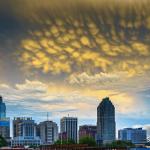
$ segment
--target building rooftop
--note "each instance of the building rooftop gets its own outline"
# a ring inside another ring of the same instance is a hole
[[[32,117],[14,117],[14,120],[32,120]]]
[[[103,98],[98,107],[108,105],[114,106],[113,105],[110,99],[108,98],[110,97],[105,97],[107,98]]]

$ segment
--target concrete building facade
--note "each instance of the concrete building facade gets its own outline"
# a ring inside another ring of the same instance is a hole
[[[60,126],[61,130],[61,133],[66,133],[67,135],[67,139],[73,140],[76,144],[77,142],[78,128],[78,119],[75,117],[63,117],[61,120]]]
[[[39,134],[39,136],[41,140],[42,144],[54,144],[58,139],[58,127],[56,123],[52,121],[43,121],[45,122],[41,122],[38,126]]]

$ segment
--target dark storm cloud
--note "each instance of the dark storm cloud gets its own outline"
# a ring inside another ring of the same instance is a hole
[[[101,28],[105,33],[105,31],[109,32],[114,25],[116,32],[120,32],[121,28],[120,22],[122,19],[125,20],[126,31],[136,31],[137,29],[141,31],[140,34],[146,34],[147,28],[143,28],[146,26],[146,20],[149,15],[149,7],[148,9],[149,2],[146,0],[141,1],[137,0],[133,0],[133,2],[123,1],[120,2],[116,0],[108,0],[108,3],[102,0],[98,1],[99,0],[84,0],[82,1],[62,0],[60,5],[60,0],[50,0],[52,1],[44,0],[21,0],[23,1],[17,0],[10,1],[8,0],[2,0],[0,3],[0,30],[8,33],[11,32],[16,32],[21,34],[20,30],[25,31],[29,29],[34,29],[46,24],[47,19],[51,20],[55,25],[56,21],[55,19],[61,17],[66,23],[70,23],[72,17],[78,18],[80,20],[85,20],[83,26],[87,27],[86,26],[87,21],[86,15],[94,21],[95,21],[98,26],[103,27]],[[136,20],[139,24],[139,28],[136,27]],[[129,21],[130,25],[128,26]]]
[[[4,61],[5,74],[9,74],[9,70],[12,70],[14,79],[13,80],[17,81],[17,79],[22,80],[20,76],[28,74],[31,76],[35,74],[40,77],[49,78],[45,73],[62,74],[58,77],[61,79],[66,77],[65,73],[80,72],[95,73],[95,72],[112,70],[110,69],[115,67],[111,64],[120,64],[125,71],[135,67],[136,69],[131,71],[137,73],[137,70],[141,70],[141,69],[144,64],[146,69],[149,67],[148,60],[149,55],[150,31],[150,20],[149,1],[145,0],[141,1],[137,0],[129,1],[108,0],[107,2],[103,0],[84,0],[82,1],[62,0],[60,5],[60,0],[29,0],[15,0],[11,1],[7,0],[2,0],[0,4],[0,50],[1,54],[4,58],[3,63]],[[40,60],[47,60],[46,62],[38,63],[39,57],[36,56],[36,50],[44,55],[48,56],[48,58]],[[31,53],[26,47],[31,47],[31,42],[35,44],[39,48],[32,47]],[[44,46],[51,40],[54,44],[47,47]],[[49,63],[50,59],[53,62],[58,62],[58,64]],[[24,70],[24,68],[30,68],[30,71]],[[74,60],[80,56],[81,60]],[[59,52],[54,51],[54,50],[58,48]],[[71,53],[71,51],[76,51],[77,53]],[[137,64],[138,64],[141,68],[137,68]],[[34,72],[35,71],[41,71],[40,73]],[[133,63],[133,57],[136,59]],[[57,55],[50,54],[53,52]],[[135,62],[135,61],[139,60],[139,62]],[[65,66],[61,66],[62,63]],[[13,72],[12,68],[15,68]]]

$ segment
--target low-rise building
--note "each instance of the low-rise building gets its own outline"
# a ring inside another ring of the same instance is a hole
[[[4,119],[0,119],[0,135],[6,139],[6,140],[9,139],[10,139],[10,118],[2,118]]]
[[[32,118],[28,118],[22,117],[20,118],[14,118],[13,125],[14,131],[17,133],[14,133],[15,137],[14,135],[12,142],[11,140],[11,145],[14,146],[23,146],[36,145],[36,146],[41,144],[41,141],[39,137],[37,136],[36,135],[36,124]]]
[[[147,134],[146,130],[144,130],[141,128],[134,128],[136,129],[130,128],[126,128],[118,131],[118,136],[119,140],[128,141],[130,141],[134,144],[145,144],[147,141]]]
[[[67,133],[65,132],[61,133],[59,133],[59,140],[61,140],[62,142],[62,140],[66,141],[67,139]]]
[[[80,126],[79,129],[79,139],[81,139],[83,137],[88,137],[86,136],[91,137],[96,140],[97,127],[93,125],[82,125],[84,126]]]

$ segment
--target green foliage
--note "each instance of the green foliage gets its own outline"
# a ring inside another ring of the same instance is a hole
[[[118,140],[117,141],[113,141],[112,143],[104,145],[107,147],[113,147],[117,148],[124,147],[135,147],[135,146],[132,142],[128,141],[124,141]]]
[[[0,134],[0,147],[7,146],[7,142]]]
[[[86,136],[84,137],[83,137],[79,140],[79,144],[87,144],[89,146],[96,146],[96,142],[92,137]]]
[[[71,139],[67,139],[69,140],[64,140],[60,141],[62,140],[58,140],[54,143],[57,145],[61,145],[62,143],[62,145],[69,144],[75,144],[75,141]]]

